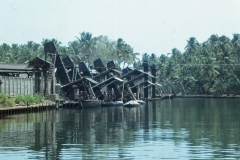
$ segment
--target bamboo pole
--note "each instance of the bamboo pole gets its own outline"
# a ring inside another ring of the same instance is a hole
[[[123,95],[124,87],[124,83],[123,83],[122,96],[121,101],[123,101]]]

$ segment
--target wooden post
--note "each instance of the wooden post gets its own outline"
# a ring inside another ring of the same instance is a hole
[[[52,88],[52,94],[55,94],[55,85],[56,81],[55,74],[55,69],[54,69],[53,73],[52,77],[53,75],[52,82],[52,86],[51,84]]]
[[[39,86],[38,77],[37,79],[38,75],[37,72],[34,72],[35,78],[34,83],[35,81],[34,92],[34,93],[38,93],[37,92],[39,88]]]
[[[35,90],[34,93],[40,93],[41,92],[41,81],[40,81],[40,73],[39,72],[35,72]],[[42,75],[41,75],[42,76]],[[41,77],[42,78],[42,77]]]
[[[8,91],[7,92],[9,96],[10,94],[10,89],[11,83],[10,82],[10,78],[9,76],[7,80],[8,82]]]
[[[0,93],[2,93],[2,86],[3,80],[2,82],[2,77],[0,75]]]
[[[24,78],[21,78],[21,84],[23,95],[25,95],[25,86],[26,88]]]
[[[47,87],[48,79],[48,75],[46,69],[44,72],[44,88],[43,86],[44,90],[44,97],[46,93],[46,91],[48,88]]]
[[[14,76],[12,80],[13,82],[12,86],[13,88],[13,95],[15,98],[15,83],[14,83],[16,79]]]
[[[144,85],[145,89],[144,87],[144,100],[146,101],[148,98],[148,86],[147,88],[148,84],[146,82]],[[146,61],[144,61],[142,65],[144,69],[144,72],[148,73],[148,62]],[[145,82],[148,81],[148,75],[146,75],[145,74],[144,79]]]
[[[42,70],[41,72],[41,76],[40,89],[40,93],[43,97],[44,95],[44,76]]]
[[[33,93],[33,78],[32,77],[30,78],[30,95],[33,96],[34,93]],[[39,86],[40,87],[40,86]],[[40,88],[39,89],[40,89]]]
[[[152,79],[152,83],[155,85],[152,85],[152,98],[155,98],[156,96],[155,89],[156,91],[155,81],[156,83],[156,69],[154,64],[150,67],[151,69],[151,73],[154,77]]]
[[[16,77],[16,94],[19,94],[19,77]]]
[[[4,93],[7,94],[7,88],[6,90],[7,86],[7,81],[5,75],[4,77]]]
[[[20,86],[19,84],[20,90],[20,92],[19,92],[22,96],[22,78],[18,79],[20,80]]]
[[[29,92],[29,76],[27,80],[25,79],[26,84],[27,82],[27,86],[26,89],[27,87],[27,91],[26,95],[30,95]]]

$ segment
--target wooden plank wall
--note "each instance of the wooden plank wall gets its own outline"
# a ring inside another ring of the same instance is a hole
[[[2,86],[1,84],[0,87],[0,93],[5,93],[6,95],[15,96],[18,94],[25,95],[31,95],[31,97],[34,93],[34,78],[22,78],[16,77],[0,76],[0,78],[3,82]]]

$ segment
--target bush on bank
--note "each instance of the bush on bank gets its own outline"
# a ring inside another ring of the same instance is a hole
[[[32,96],[28,95],[22,96],[24,95],[18,95],[14,98],[8,96],[3,93],[0,93],[0,107],[12,107],[16,104],[30,105],[34,104],[41,103],[41,97],[39,94],[35,94]]]
[[[1,106],[6,106],[13,107],[14,105],[14,101],[6,95],[2,93],[0,95],[0,106],[3,107]]]
[[[24,95],[17,95],[15,98],[14,102],[17,104],[21,103],[22,101],[24,104],[33,105],[31,104],[36,104],[41,102],[41,96],[39,94],[35,94],[32,96],[28,95],[22,96]]]

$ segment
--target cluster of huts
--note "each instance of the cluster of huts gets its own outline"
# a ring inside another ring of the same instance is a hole
[[[114,106],[119,105],[134,106],[144,104],[146,101],[163,98],[159,94],[157,88],[156,90],[157,85],[155,77],[156,75],[156,70],[155,66],[148,66],[147,62],[142,63],[142,69],[130,68],[128,67],[122,70],[119,70],[113,61],[109,61],[106,66],[102,63],[101,59],[98,59],[93,62],[93,66],[88,66],[83,62],[76,64],[73,61],[69,56],[62,58],[57,49],[53,41],[47,43],[44,45],[45,59],[37,57],[25,64],[17,65],[11,65],[3,63],[0,64],[0,77],[19,77],[19,75],[24,74],[28,77],[34,77],[34,87],[29,87],[32,89],[32,93],[37,93],[42,94],[45,99],[49,99],[53,101],[61,101],[79,106],[84,108],[102,106]],[[25,82],[23,79],[22,81],[18,81],[13,84],[9,83],[10,84],[0,87],[5,89],[10,85],[17,86],[15,90],[10,92],[22,91],[26,92],[26,86],[22,87]],[[46,61],[47,56],[51,56],[51,62]]]

